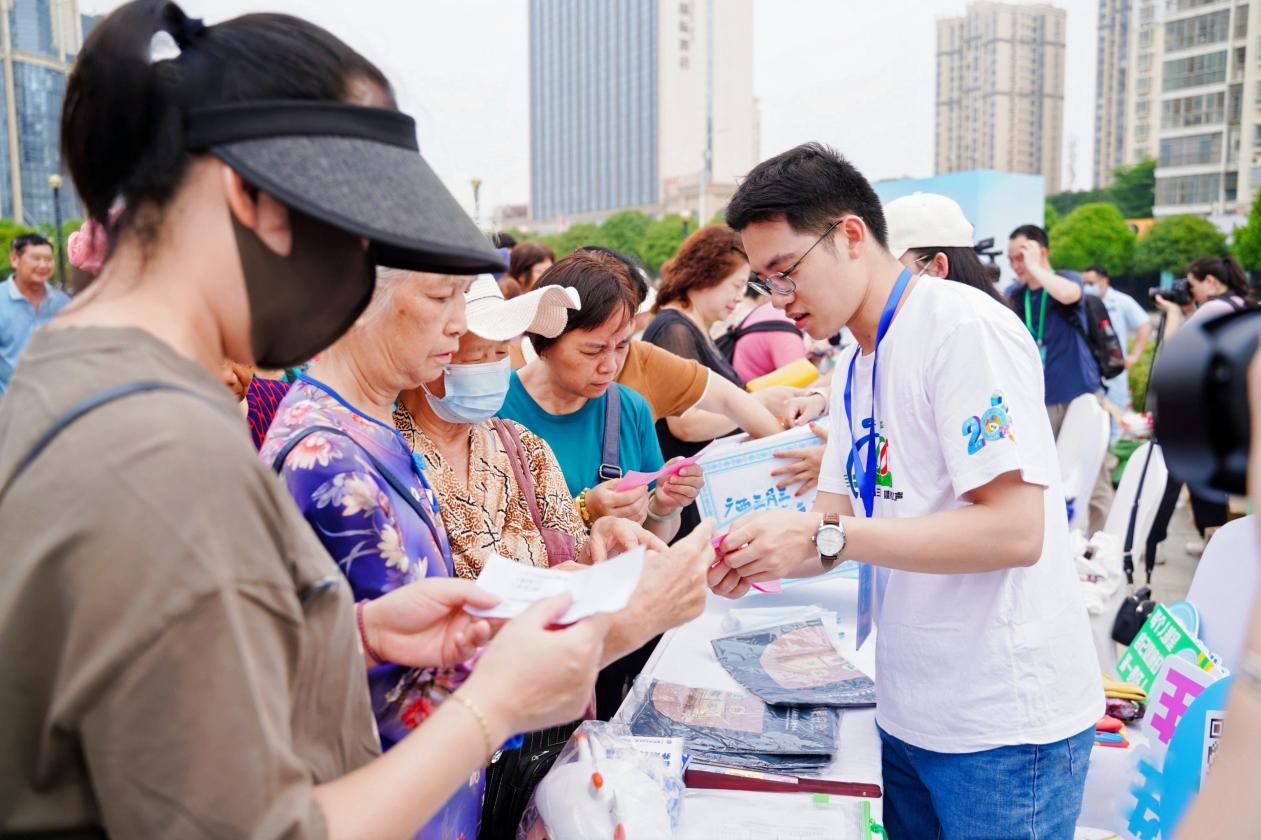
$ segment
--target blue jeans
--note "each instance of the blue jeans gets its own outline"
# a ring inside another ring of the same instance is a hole
[[[1080,809],[1095,731],[1092,727],[1077,735],[1051,744],[1007,746],[973,753],[951,754],[934,752],[914,747],[881,730],[884,796],[884,825],[891,840],[1072,840]]]

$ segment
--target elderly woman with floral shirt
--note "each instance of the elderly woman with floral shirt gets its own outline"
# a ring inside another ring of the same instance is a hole
[[[373,301],[353,328],[300,377],[279,408],[260,455],[280,472],[298,507],[350,583],[356,601],[369,600],[425,577],[455,577],[457,573],[440,493],[435,492],[429,476],[436,470],[408,445],[393,425],[392,407],[399,396],[441,377],[459,348],[466,327],[464,315],[467,278],[382,269]],[[706,542],[693,541],[660,554],[651,551],[639,589],[619,629],[617,621],[605,642],[604,660],[614,659],[661,630],[663,616],[677,623],[698,614],[704,604],[704,571],[713,556]],[[382,662],[368,672],[369,688],[383,748],[388,749],[421,723],[469,674],[462,665],[449,670],[413,669]],[[478,773],[444,807],[418,836],[425,838],[476,836],[484,777]],[[638,540],[659,551],[665,547],[644,531],[615,528],[595,535],[586,555],[598,560],[612,547],[627,547]],[[680,602],[668,611],[652,606],[662,598]]]

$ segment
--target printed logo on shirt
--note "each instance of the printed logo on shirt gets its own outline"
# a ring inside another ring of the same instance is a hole
[[[991,395],[989,408],[979,415],[967,418],[962,425],[962,435],[967,438],[968,454],[973,455],[980,451],[990,442],[1004,438],[1014,442],[1014,437],[1009,410],[1001,391],[996,390]]]
[[[893,491],[894,483],[890,467],[890,442],[884,434],[886,423],[880,421],[881,432],[875,434],[877,458],[876,479],[876,498],[894,501],[902,499],[903,493]],[[847,464],[847,478],[849,489],[854,498],[859,498],[857,470],[862,468],[866,461],[860,462],[856,459],[856,453],[861,453],[865,460],[873,436],[869,430],[866,435],[858,439],[855,448],[851,448]],[[871,418],[866,418],[860,422],[863,428],[870,430],[872,422]]]

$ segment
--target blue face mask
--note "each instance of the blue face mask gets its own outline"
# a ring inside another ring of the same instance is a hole
[[[448,365],[444,372],[445,396],[439,399],[426,389],[426,397],[430,406],[440,419],[453,424],[472,424],[479,423],[495,415],[501,408],[509,388],[511,365],[508,357],[499,361],[475,364]]]

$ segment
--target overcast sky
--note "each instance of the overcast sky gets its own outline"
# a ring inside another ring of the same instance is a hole
[[[382,67],[397,89],[402,107],[417,119],[422,152],[460,201],[472,210],[471,178],[482,178],[482,215],[498,205],[529,202],[528,99],[528,0],[183,0],[185,11],[213,22],[250,10],[297,13],[329,29]],[[806,140],[823,140],[845,153],[872,179],[932,175],[934,122],[935,19],[963,13],[965,0],[754,0],[754,94],[760,99],[762,156],[767,157]],[[1068,14],[1067,82],[1063,174],[1066,187],[1089,187],[1092,152],[1095,66],[1096,0],[1055,0]],[[107,11],[122,4],[116,0],[80,0],[84,12]],[[1070,148],[1076,139],[1075,180],[1070,184]]]

